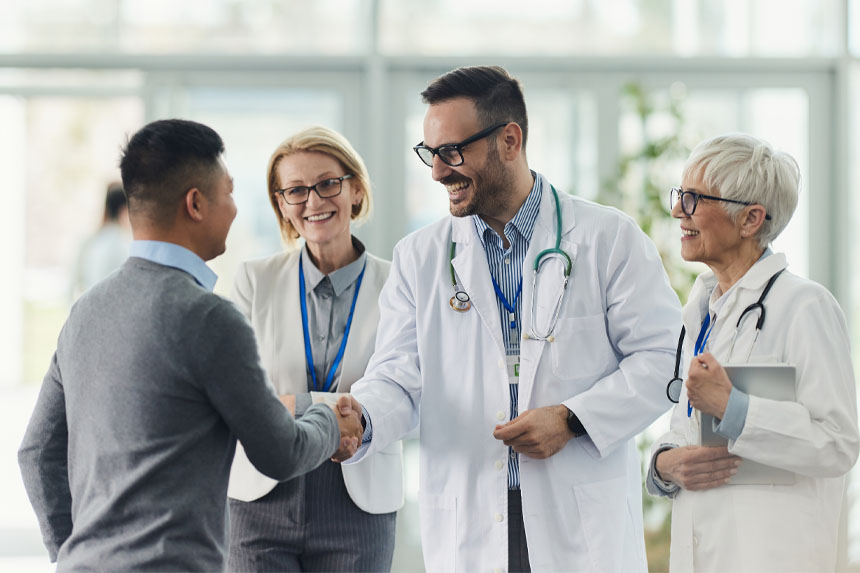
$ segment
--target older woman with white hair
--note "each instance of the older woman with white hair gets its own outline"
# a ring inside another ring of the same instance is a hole
[[[854,379],[845,318],[833,296],[821,285],[788,272],[786,256],[768,247],[786,226],[797,204],[800,176],[795,159],[754,137],[732,133],[705,141],[694,149],[683,170],[682,186],[671,191],[672,215],[680,221],[682,258],[705,263],[710,269],[697,278],[682,316],[687,335],[683,338],[684,371],[687,375],[672,415],[670,429],[653,447],[647,486],[652,494],[673,497],[670,571],[760,572],[769,571],[833,571],[836,563],[836,542],[845,478],[858,457],[858,433]],[[745,393],[732,385],[723,364],[793,364],[796,373],[794,401],[779,401]],[[733,483],[739,467],[751,461],[784,471],[780,479],[763,478]],[[708,420],[710,430],[727,440],[728,446],[702,446],[702,419]],[[758,301],[765,305],[767,320],[757,325],[762,309],[756,306],[742,318],[743,311]]]

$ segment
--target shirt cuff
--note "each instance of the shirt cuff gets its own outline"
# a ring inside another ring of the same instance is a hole
[[[366,409],[362,405],[362,415],[365,422],[365,428],[362,437],[362,444],[369,443],[372,439],[373,432],[371,419]]]
[[[295,412],[294,417],[297,418],[303,416],[306,411],[312,404],[312,396],[308,393],[304,393],[300,394],[295,394]]]
[[[741,434],[745,424],[749,406],[749,396],[745,393],[733,387],[730,394],[722,420],[718,423],[715,417],[713,430],[720,435],[730,440],[737,440]]]
[[[676,444],[661,444],[660,448],[653,454],[649,465],[648,474],[646,481],[648,491],[653,495],[664,497],[674,497],[680,488],[677,484],[665,481],[660,478],[656,468],[656,460],[659,454],[665,451],[678,447]]]

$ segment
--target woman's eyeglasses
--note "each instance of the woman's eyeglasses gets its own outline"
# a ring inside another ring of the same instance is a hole
[[[670,202],[669,207],[671,211],[680,200],[682,212],[688,216],[693,216],[700,199],[702,199],[732,203],[748,206],[754,205],[755,203],[746,202],[718,197],[704,194],[692,191],[685,191],[678,187],[673,187],[670,191]],[[770,214],[765,215],[766,220],[771,220]]]
[[[352,174],[347,174],[341,177],[331,178],[323,180],[312,186],[298,186],[276,190],[275,193],[280,194],[287,204],[294,205],[302,204],[308,201],[312,190],[316,192],[320,198],[331,198],[341,194],[343,180],[351,178]]]

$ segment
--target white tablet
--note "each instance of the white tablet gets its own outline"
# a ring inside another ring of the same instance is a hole
[[[734,387],[750,395],[780,401],[795,401],[796,370],[794,366],[779,364],[724,365],[728,376]],[[795,483],[795,474],[790,471],[769,466],[744,459],[729,484],[772,484],[789,485]],[[701,444],[705,446],[713,446],[728,445],[728,440],[714,431],[715,421],[713,416],[701,413]]]

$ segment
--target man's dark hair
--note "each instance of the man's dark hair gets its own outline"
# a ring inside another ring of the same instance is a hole
[[[221,137],[212,129],[202,124],[187,120],[169,119],[149,123],[132,136],[122,153],[120,164],[122,180],[128,200],[130,215],[143,214],[157,224],[171,224],[177,207],[189,189],[196,187],[207,194],[220,155],[226,150]]]
[[[120,213],[127,205],[127,199],[121,182],[113,182],[108,185],[105,198],[105,219],[111,221],[116,221]]]
[[[460,97],[471,99],[475,105],[482,129],[494,124],[504,122],[515,122],[520,126],[523,136],[523,149],[525,149],[528,131],[528,122],[526,108],[520,83],[504,69],[498,66],[476,66],[458,68],[435,79],[421,94],[423,102],[430,105]]]

